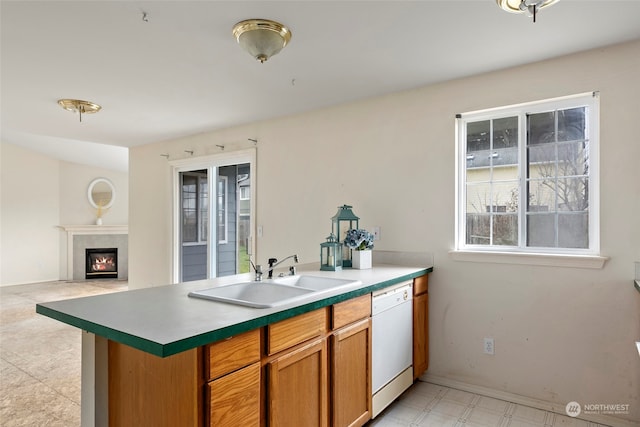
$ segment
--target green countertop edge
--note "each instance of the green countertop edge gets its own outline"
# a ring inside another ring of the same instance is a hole
[[[416,272],[330,297],[297,306],[222,328],[171,343],[163,344],[148,340],[72,316],[36,303],[36,312],[46,316],[94,334],[160,357],[166,357],[221,340],[247,331],[266,326],[270,324],[350,299],[382,289],[404,281],[416,278],[432,272],[434,268],[428,267]]]
[[[64,313],[36,303],[36,313],[41,314],[91,333],[122,343],[154,355],[165,357],[169,355],[163,356],[163,348],[167,346],[129,334],[92,322],[76,317]]]

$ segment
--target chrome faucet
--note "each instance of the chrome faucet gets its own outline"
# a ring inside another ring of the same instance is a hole
[[[272,279],[273,271],[274,268],[283,262],[293,257],[295,263],[299,263],[298,256],[294,254],[285,258],[279,262],[276,258],[269,258],[268,262],[269,266],[267,270],[269,279]],[[262,267],[261,265],[255,265],[251,259],[249,259],[250,263],[254,270],[255,274],[255,282],[261,282],[263,274]],[[296,270],[294,266],[289,267],[290,275],[296,275]]]
[[[263,281],[262,280],[262,276],[263,274],[261,265],[255,265],[252,260],[250,256],[249,259],[249,261],[253,269],[254,269],[255,275],[254,281],[259,282]]]
[[[278,262],[279,261],[275,258],[269,258],[268,262],[269,266],[268,271],[267,269],[269,279],[272,279],[273,275],[273,271],[275,267],[287,260],[293,258],[294,262],[297,263],[299,262],[297,254],[295,254],[287,257]],[[295,274],[295,268],[293,265],[289,270],[291,275]]]

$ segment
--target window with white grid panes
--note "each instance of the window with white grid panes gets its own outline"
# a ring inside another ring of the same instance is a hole
[[[457,179],[457,250],[546,253],[577,254],[597,254],[599,250],[598,205],[598,96],[594,93],[463,114],[457,117],[458,134]]]

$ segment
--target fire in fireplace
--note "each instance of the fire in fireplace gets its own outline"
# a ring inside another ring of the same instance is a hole
[[[99,279],[118,278],[118,252],[117,248],[97,248],[95,249],[86,249],[86,264],[85,279]]]

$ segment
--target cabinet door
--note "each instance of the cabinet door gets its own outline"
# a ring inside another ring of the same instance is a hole
[[[207,399],[209,406],[208,425],[218,427],[252,426],[260,427],[260,400],[261,396],[260,387],[260,361],[222,377],[207,384]]]
[[[415,295],[419,295],[424,293],[428,293],[428,275],[425,275],[414,278],[413,283],[413,294]]]
[[[413,338],[414,342],[413,347],[413,374],[414,380],[427,370],[429,359],[429,352],[428,347],[429,343],[428,334],[428,293],[413,297]]]
[[[371,417],[371,319],[369,318],[337,331],[331,336],[331,399],[333,403],[332,408],[332,427],[363,426]]]
[[[288,352],[268,363],[268,425],[280,427],[315,427],[326,427],[328,423],[327,390],[327,360],[326,339],[318,339],[304,346]]]

